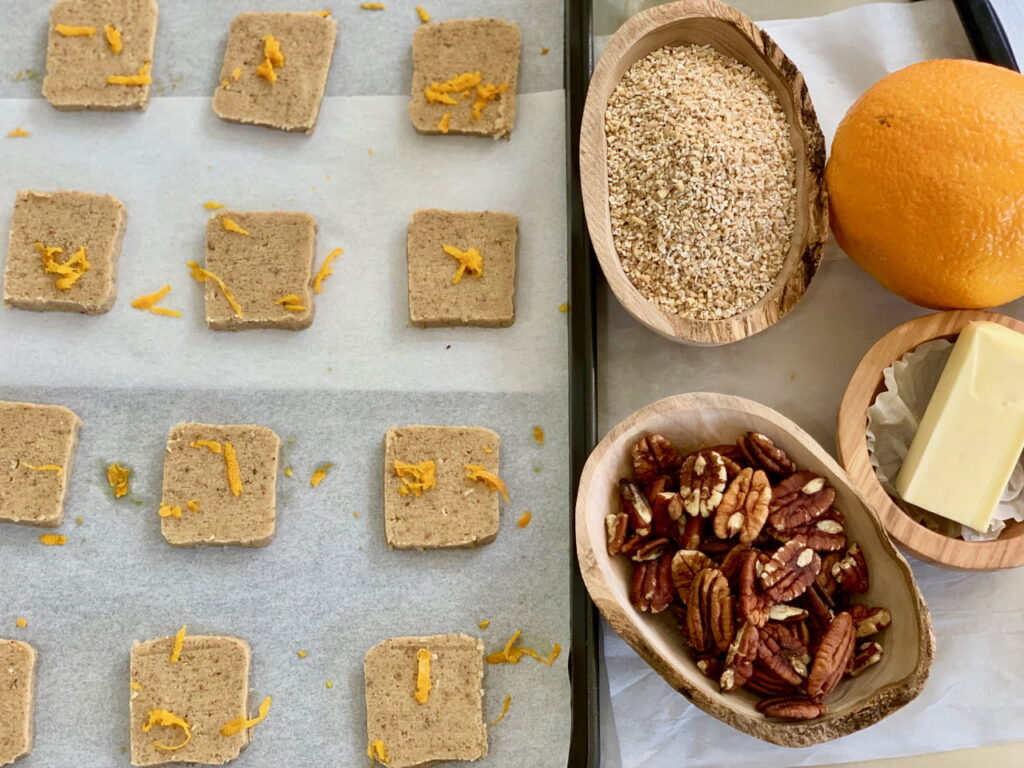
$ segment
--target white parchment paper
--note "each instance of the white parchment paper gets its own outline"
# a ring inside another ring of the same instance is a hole
[[[605,698],[602,713],[602,742],[605,768],[739,768],[779,768],[891,757],[1024,739],[1024,659],[1019,652],[1024,632],[1024,571],[957,573],[913,561],[915,574],[931,609],[938,650],[927,687],[917,700],[882,722],[855,735],[814,748],[794,750],[771,746],[746,736],[709,717],[676,693],[606,627],[604,635]],[[607,292],[599,303],[600,359],[599,399],[601,428],[606,431],[637,408],[662,397],[687,391],[717,391],[756,399],[796,420],[828,450],[835,445],[835,418],[843,392],[856,365],[874,342],[901,322],[926,313],[881,288],[830,242],[820,272],[794,312],[772,329],[739,343],[711,349],[682,346],[656,337],[633,320]],[[850,104],[871,84],[889,72],[916,61],[944,57],[972,57],[970,48],[949,0],[924,0],[908,4],[875,4],[819,18],[764,23],[765,27],[805,75],[827,142]],[[997,311],[1024,318],[1024,302],[1018,301]]]
[[[436,18],[493,14],[518,21],[524,32],[523,92],[512,142],[415,135],[406,116],[410,35],[418,22],[411,4],[389,3],[385,12],[360,11],[356,2],[334,10],[340,22],[338,56],[315,136],[308,137],[222,123],[211,112],[208,93],[219,67],[227,21],[238,11],[282,7],[266,1],[163,0],[153,103],[143,114],[58,113],[38,97],[39,78],[17,72],[41,68],[48,3],[0,0],[0,230],[6,233],[16,189],[80,189],[117,195],[129,209],[116,306],[100,317],[0,309],[0,398],[59,403],[74,409],[85,421],[66,508],[65,548],[42,547],[38,529],[0,526],[0,635],[30,641],[40,652],[35,749],[24,768],[128,766],[128,654],[133,641],[171,634],[186,622],[191,633],[237,634],[253,644],[253,699],[274,695],[273,709],[238,766],[363,766],[367,759],[361,657],[374,644],[391,635],[463,632],[482,637],[490,652],[521,627],[525,643],[545,654],[556,641],[568,647],[569,551],[566,388],[565,257],[564,99],[561,91],[561,6],[544,0],[424,3]],[[406,423],[469,424],[491,427],[502,435],[501,472],[511,493],[497,541],[474,551],[387,552],[382,523],[383,434],[389,425]],[[206,199],[244,210],[302,210],[318,218],[318,262],[332,247],[346,248],[319,297],[315,322],[309,330],[217,333],[203,327],[201,288],[190,279],[185,261],[202,259]],[[266,424],[285,440],[283,464],[294,466],[295,478],[279,477],[277,538],[265,549],[174,550],[161,540],[157,517],[166,431],[179,420]],[[414,208],[509,210],[521,218],[516,324],[508,329],[418,329],[407,326],[405,227]],[[492,730],[488,766],[566,766],[570,716],[565,652],[551,670],[529,660],[486,669],[486,716],[496,718],[506,693],[514,697],[508,717]],[[183,310],[183,319],[158,317],[129,308],[129,300],[167,283],[174,287],[162,305]],[[134,468],[134,502],[112,500],[102,469],[114,459]],[[335,463],[329,477],[314,490],[308,476],[322,461]],[[29,139],[2,138],[17,125],[32,132]],[[295,0],[287,9],[322,8],[324,3]],[[514,522],[528,508],[534,521],[522,530]],[[546,429],[545,445],[533,441],[533,425]]]
[[[949,536],[960,536],[969,541],[996,540],[1008,521],[1024,521],[1024,457],[1016,464],[987,530],[978,531],[899,500],[893,483],[901,467],[953,348],[953,343],[944,339],[937,339],[919,346],[883,371],[884,389],[868,409],[866,440],[870,461],[881,484],[911,516],[934,530]]]

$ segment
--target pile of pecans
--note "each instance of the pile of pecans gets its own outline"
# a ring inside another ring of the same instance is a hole
[[[816,718],[826,713],[825,699],[845,676],[856,677],[881,659],[883,650],[875,636],[892,622],[888,609],[851,603],[853,596],[869,590],[868,566],[860,547],[846,538],[843,514],[833,506],[836,490],[811,471],[798,471],[790,457],[763,434],[749,431],[733,445],[719,445],[683,455],[663,436],[652,433],[632,448],[633,479],[619,480],[620,509],[606,516],[609,555],[626,555],[634,561],[629,597],[637,611],[657,613],[672,609],[700,670],[727,692],[742,688],[764,696],[756,708],[767,717],[800,720]]]

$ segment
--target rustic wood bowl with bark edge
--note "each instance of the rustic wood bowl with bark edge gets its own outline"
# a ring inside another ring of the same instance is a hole
[[[883,371],[906,354],[927,341],[944,337],[953,342],[963,327],[974,321],[994,322],[1024,333],[1024,322],[1004,315],[978,310],[966,310],[931,314],[907,322],[895,328],[873,345],[856,368],[842,399],[837,418],[837,446],[841,461],[853,482],[878,513],[886,530],[892,538],[916,556],[936,565],[965,570],[991,570],[1024,565],[1024,523],[1009,522],[997,540],[984,542],[971,542],[937,533],[917,522],[895,503],[878,481],[869,459],[866,441],[867,411],[879,393],[884,390]]]
[[[825,153],[823,137],[802,74],[769,37],[746,16],[716,0],[681,0],[644,10],[627,21],[610,40],[597,65],[590,84],[582,122],[580,146],[581,186],[589,232],[599,262],[612,291],[626,310],[644,325],[673,341],[701,345],[715,345],[733,342],[767,329],[792,310],[806,290],[819,265],[828,230],[826,195],[823,180]],[[664,46],[707,45],[749,66],[764,77],[777,94],[789,122],[796,161],[797,202],[794,234],[783,266],[768,294],[754,306],[727,319],[707,321],[687,318],[662,308],[647,299],[633,286],[622,268],[613,241],[609,203],[605,119],[609,98],[629,66],[649,53]]]
[[[935,650],[929,613],[908,564],[889,540],[870,505],[851,483],[834,459],[796,424],[770,408],[743,398],[711,393],[692,393],[669,397],[642,408],[612,429],[592,452],[582,474],[575,515],[577,550],[582,574],[591,598],[617,633],[674,688],[707,713],[741,731],[768,742],[789,747],[803,747],[835,739],[870,726],[914,699],[926,683]],[[869,569],[871,589],[857,601],[890,609],[894,620],[881,639],[885,652],[881,661],[857,678],[844,679],[827,700],[828,714],[811,721],[768,720],[754,709],[758,698],[748,692],[720,693],[717,682],[705,677],[697,668],[669,611],[654,616],[636,612],[628,597],[631,561],[623,556],[608,557],[604,517],[618,505],[616,483],[622,477],[632,477],[630,450],[640,438],[660,432],[684,452],[706,446],[732,442],[749,430],[763,432],[792,457],[798,467],[823,475],[837,491],[835,506],[844,513],[850,539],[861,544]]]

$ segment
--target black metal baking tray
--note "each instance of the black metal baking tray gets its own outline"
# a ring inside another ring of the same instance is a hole
[[[593,0],[565,0],[565,83],[567,118],[567,165],[569,292],[569,400],[571,495],[570,514],[574,513],[578,482],[587,458],[597,441],[597,392],[596,387],[597,335],[595,299],[598,275],[585,223],[579,176],[579,141],[581,120],[593,64],[592,31]],[[571,679],[572,727],[568,768],[596,768],[600,765],[598,664],[599,616],[584,587],[575,556],[575,525],[571,525],[572,566],[571,587],[571,637],[569,667]],[[1020,71],[1011,46],[994,8],[988,0],[953,0],[977,59]]]

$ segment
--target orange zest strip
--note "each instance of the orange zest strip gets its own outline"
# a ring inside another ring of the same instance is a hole
[[[74,37],[93,36],[96,32],[96,28],[91,26],[82,26],[58,24],[53,28],[58,34],[64,37]]]
[[[417,683],[414,698],[420,704],[427,703],[432,685],[430,679],[431,655],[429,651],[424,648],[420,648],[416,653],[418,666],[417,671]]]
[[[211,279],[219,288],[236,316],[242,319],[243,315],[242,310],[234,295],[227,287],[223,280],[213,273],[199,266],[197,262],[193,261],[189,261],[186,265],[190,268],[192,277],[198,282],[203,283]]]
[[[510,693],[504,698],[501,714],[494,720],[488,723],[489,726],[493,726],[501,722],[509,712],[510,705],[512,697]]]
[[[234,446],[230,443],[223,443],[224,457],[229,488],[233,496],[237,497],[241,495],[243,488],[237,456]]]
[[[107,83],[112,84],[126,86],[142,86],[152,84],[152,79],[151,74],[152,62],[147,60],[143,64],[137,73],[132,75],[111,75],[107,77]]]
[[[328,254],[313,281],[313,289],[316,294],[322,293],[322,284],[325,279],[334,273],[330,267],[332,262],[340,255],[344,254],[344,248],[336,248]]]
[[[169,659],[169,663],[174,664],[178,663],[183,649],[187,629],[187,625],[183,625],[176,634]]]
[[[232,720],[225,724],[220,730],[220,734],[227,737],[233,736],[244,730],[251,728],[264,720],[268,715],[272,702],[272,697],[268,697],[260,704],[257,718],[248,719],[244,717],[239,717]]]
[[[467,471],[467,476],[470,480],[482,482],[494,490],[499,491],[506,502],[510,501],[508,492],[504,482],[499,477],[482,466],[466,464],[464,466]]]
[[[39,536],[39,541],[46,546],[64,546],[67,542],[67,536],[55,534],[44,534]]]
[[[182,728],[184,740],[176,745],[167,745],[157,742],[151,742],[154,748],[164,751],[176,751],[185,747],[191,740],[192,736],[189,724],[183,719],[166,710],[160,709],[148,711],[148,720],[141,727],[143,732],[148,732],[155,726]]]
[[[175,317],[181,317],[182,313],[179,311],[156,306],[161,299],[171,291],[171,285],[165,285],[159,291],[141,296],[131,302],[131,307],[138,309],[148,311],[154,314]]]

